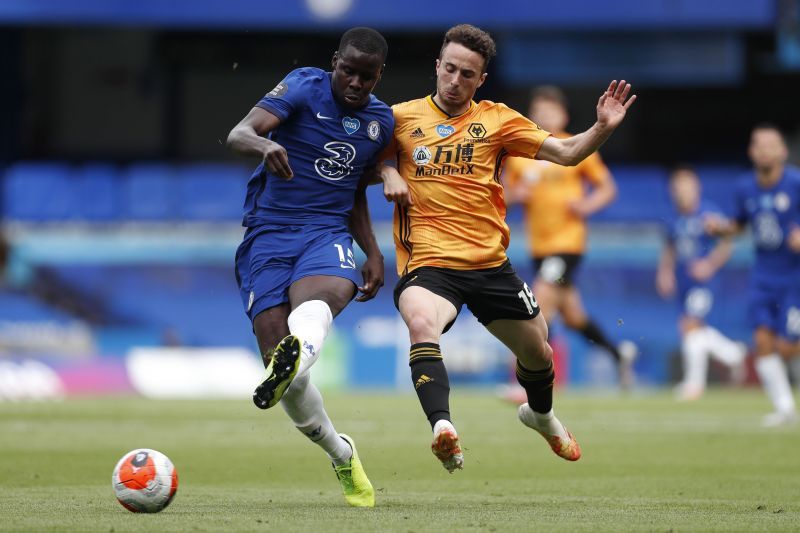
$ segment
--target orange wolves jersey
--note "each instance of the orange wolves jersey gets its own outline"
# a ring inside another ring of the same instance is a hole
[[[525,159],[514,157],[508,159],[504,171],[506,184],[511,187],[521,182],[527,187],[528,199],[525,203],[526,221],[529,246],[532,255],[537,258],[562,253],[581,254],[585,251],[587,231],[585,220],[571,212],[569,205],[585,197],[585,184],[596,186],[612,179],[609,171],[596,151],[576,166],[566,167],[545,161]],[[559,138],[568,138],[570,135],[558,135]]]
[[[381,160],[395,160],[400,173],[408,184],[414,204],[407,207],[395,206],[394,227],[398,273],[402,275],[422,266],[442,267],[458,270],[472,270],[498,267],[507,260],[506,251],[509,241],[509,229],[505,221],[506,207],[500,177],[503,160],[509,155],[534,158],[543,142],[550,134],[526,118],[502,104],[489,101],[472,102],[467,112],[451,118],[435,104],[432,96],[392,106],[396,123],[393,140],[382,155]]]

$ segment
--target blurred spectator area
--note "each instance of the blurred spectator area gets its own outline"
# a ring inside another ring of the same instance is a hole
[[[75,334],[70,323],[92,328],[98,351],[124,350],[135,338],[137,344],[180,344],[210,346],[251,345],[252,338],[234,279],[233,258],[243,231],[240,224],[249,167],[240,164],[202,163],[73,164],[60,162],[20,162],[9,166],[0,178],[0,195],[8,245],[5,283],[0,292],[0,320],[50,324],[65,328],[62,334]],[[617,202],[593,218],[587,279],[592,279],[592,268],[603,273],[626,267],[640,270],[636,287],[626,291],[631,294],[643,293],[651,305],[658,305],[649,282],[661,244],[660,225],[668,215],[667,170],[659,166],[622,166],[611,167],[620,188]],[[381,186],[372,186],[368,192],[375,230],[387,261],[387,287],[393,275],[394,250],[391,229],[393,207],[383,198]],[[704,166],[699,168],[706,195],[724,208],[731,206],[731,183],[746,170],[740,167]],[[513,237],[509,255],[522,273],[528,270],[521,207],[513,206],[507,214]],[[749,256],[742,247],[734,262],[746,264]],[[0,327],[0,348],[4,342]],[[600,290],[598,300],[606,298]]]

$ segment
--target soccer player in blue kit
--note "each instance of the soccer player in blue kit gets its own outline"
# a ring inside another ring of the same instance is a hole
[[[696,172],[688,166],[680,166],[671,171],[669,184],[675,212],[666,225],[666,240],[659,263],[656,279],[656,286],[660,296],[667,297],[677,296],[681,314],[679,324],[684,375],[675,392],[679,400],[695,400],[705,392],[709,355],[729,367],[734,375],[743,378],[744,362],[747,352],[743,344],[734,342],[705,321],[717,300],[718,285],[715,275],[730,257],[732,248],[729,238],[718,239],[707,234],[703,222],[707,216],[722,216],[722,211],[712,203],[702,198],[700,180]]]
[[[742,230],[747,223],[751,226],[756,250],[755,262],[752,269],[748,308],[748,317],[754,330],[753,341],[756,357],[755,367],[762,384],[775,410],[763,419],[764,426],[780,426],[799,422],[796,407],[784,361],[796,356],[800,329],[800,170],[787,166],[788,149],[782,132],[776,126],[765,124],[756,127],[752,130],[748,154],[754,166],[754,172],[740,183],[736,191],[736,210],[732,220],[715,217],[706,218],[706,229],[713,234],[733,234]]]
[[[373,233],[364,192],[377,156],[393,136],[394,121],[391,109],[370,93],[382,75],[388,49],[385,39],[372,28],[353,28],[344,33],[332,60],[332,72],[307,67],[294,70],[259,102],[230,133],[227,144],[236,153],[261,159],[248,184],[243,224],[247,229],[236,254],[236,273],[243,304],[252,323],[268,376],[256,389],[252,401],[263,410],[280,403],[298,429],[328,454],[349,505],[374,507],[374,490],[365,473],[351,437],[337,433],[325,411],[319,390],[309,381],[309,369],[316,360],[333,319],[360,290],[359,302],[371,299],[383,284],[383,259]],[[367,256],[360,281],[352,249],[354,238]]]

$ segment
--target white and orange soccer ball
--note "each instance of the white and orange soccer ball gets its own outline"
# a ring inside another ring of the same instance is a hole
[[[173,464],[167,456],[157,451],[150,449],[136,449],[125,454],[115,466],[112,476],[112,486],[119,502],[129,511],[151,513],[159,512],[169,505],[176,493],[178,484],[177,472]]]

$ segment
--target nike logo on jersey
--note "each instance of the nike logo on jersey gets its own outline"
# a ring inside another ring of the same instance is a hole
[[[316,117],[321,120],[331,120],[334,118],[322,115],[320,112],[317,112]]]

